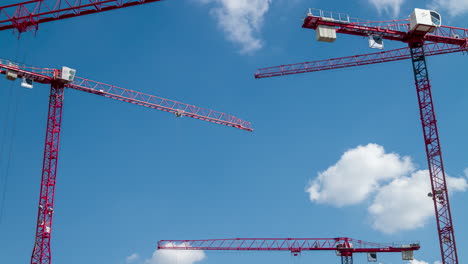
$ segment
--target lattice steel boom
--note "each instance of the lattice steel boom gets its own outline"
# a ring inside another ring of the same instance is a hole
[[[402,60],[411,59],[411,52],[409,47],[397,49],[387,51],[336,58],[299,63],[290,64],[258,69],[255,74],[255,78],[264,78],[303,73],[320,71],[359,66]],[[456,45],[441,43],[431,43],[423,45],[425,56],[430,56],[458,52],[468,51],[466,47]]]
[[[233,250],[238,251],[289,251],[296,256],[303,251],[335,251],[337,255],[341,257],[342,263],[352,263],[352,256],[356,253],[393,253],[400,252],[412,259],[412,252],[421,248],[418,242],[405,245],[387,244],[374,243],[345,237],[339,237],[337,238],[245,238],[223,239],[189,240],[162,240],[158,242],[158,250],[206,250],[229,251]]]
[[[209,122],[232,127],[251,132],[253,131],[250,122],[243,120],[232,115],[196,106],[135,91],[79,77],[75,77],[75,81],[64,84],[64,87],[99,95],[110,98],[163,111],[172,113],[178,116],[185,116]],[[36,82],[44,84],[53,84],[60,72],[58,69],[40,68],[26,66],[22,66],[17,63],[2,59],[0,59],[0,73],[5,74],[7,70],[13,70],[18,72],[18,78],[26,77]]]
[[[414,19],[419,11],[415,10],[409,24],[408,19],[376,22],[350,18],[346,15],[314,9],[309,9],[301,27],[309,29],[330,31],[336,33],[368,37],[369,36],[378,36],[379,38],[407,43],[408,47],[389,51],[331,59],[301,63],[284,65],[259,69],[255,74],[255,78],[262,78],[294,74],[327,70],[408,59],[412,61],[419,106],[432,190],[430,194],[434,204],[441,255],[443,264],[459,264],[458,259],[453,225],[451,213],[438,131],[426,61],[425,57],[435,55],[464,51],[468,51],[468,29],[436,25],[440,20],[440,14],[430,11],[432,24],[431,29],[422,24],[427,29],[421,30],[419,22]],[[333,42],[333,39],[327,39],[322,41]]]
[[[58,20],[70,18],[107,11],[138,5],[161,1],[163,0],[33,0],[5,6],[0,6],[0,30],[16,29],[20,33],[38,29],[39,24]]]

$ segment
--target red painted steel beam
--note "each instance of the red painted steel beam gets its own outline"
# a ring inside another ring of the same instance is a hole
[[[425,41],[429,41],[439,43],[445,43],[449,44],[458,45],[467,48],[468,46],[468,29],[456,27],[442,26],[437,28],[435,32],[430,34],[427,34],[424,38]]]
[[[375,53],[365,54],[322,60],[307,62],[283,65],[259,69],[255,74],[255,78],[263,78],[272,77],[295,74],[328,70],[373,64],[387,62],[402,60],[411,59],[411,53],[409,47],[392,50]],[[424,46],[426,56],[430,56],[457,52],[468,51],[468,47],[462,47],[455,45],[435,43],[429,43]]]
[[[360,36],[366,37],[371,34],[380,36],[384,39],[399,41],[407,43],[416,38],[421,38],[421,36],[409,31],[409,24],[395,23],[391,23],[381,26],[374,26],[372,21],[362,22],[354,22],[334,21],[309,13],[305,18],[302,27],[315,30],[320,25],[335,27],[337,33]],[[467,47],[468,41],[468,29],[445,26],[440,26],[435,32],[424,35],[422,40],[438,43],[443,43]]]
[[[31,79],[35,82],[45,84],[51,84],[53,79],[55,69],[41,68],[33,67],[25,65],[20,64],[12,61],[0,58],[0,74],[6,74],[6,70],[12,70],[18,73],[18,78],[25,77]]]
[[[32,0],[24,2],[0,7],[0,30],[16,29],[20,33],[35,29],[36,31],[39,24],[64,19],[113,10],[133,6],[162,1],[163,0]]]
[[[372,34],[377,34],[381,36],[385,39],[403,41],[406,39],[408,34],[406,30],[401,31],[409,27],[405,24],[398,24],[394,26],[383,27],[379,27],[371,26],[359,23],[352,23],[337,21],[333,21],[325,19],[319,16],[315,16],[309,13],[305,18],[302,27],[309,29],[316,29],[320,25],[335,27],[337,33],[341,33],[345,34],[361,36],[367,36],[371,33]],[[372,24],[371,22],[368,24]]]
[[[204,121],[236,128],[247,131],[252,132],[253,130],[250,122],[243,120],[232,115],[171,100],[127,89],[112,85],[107,84],[78,77],[75,77],[75,81],[71,83],[65,84],[65,87],[90,93],[118,100],[167,112],[176,114],[179,116],[185,116]],[[40,68],[21,65],[4,59],[0,59],[0,73],[5,74],[7,70],[13,70],[18,73],[18,78],[25,77],[31,79],[35,82],[46,84],[51,84],[55,80],[54,76],[59,76],[60,71],[56,69]]]
[[[250,122],[245,121],[232,115],[183,103],[127,89],[90,80],[77,77],[74,82],[66,85],[66,87],[95,94],[114,99],[167,112],[189,117],[222,125],[224,125],[248,131],[253,131]]]
[[[345,237],[338,238],[245,238],[223,239],[191,240],[162,240],[158,242],[158,249],[183,250],[225,250],[248,251],[290,251],[294,253],[298,253],[302,251],[331,250],[346,253],[351,253],[390,252],[398,252],[420,250],[419,243],[413,243],[406,245],[393,245],[373,243]]]

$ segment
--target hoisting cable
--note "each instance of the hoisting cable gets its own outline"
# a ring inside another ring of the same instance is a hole
[[[2,224],[5,208],[6,196],[8,189],[8,181],[10,174],[10,170],[12,158],[14,154],[14,143],[16,132],[16,127],[17,115],[20,101],[21,97],[21,92],[16,97],[14,92],[15,86],[15,82],[11,82],[9,94],[6,114],[5,117],[4,128],[0,150],[0,184],[2,183],[0,191],[0,226]],[[20,38],[18,38],[15,55],[14,61],[17,61],[20,49]],[[10,139],[10,143],[8,151],[6,151],[7,140],[8,134],[8,128],[12,127],[11,128]],[[4,169],[5,173],[1,173],[2,171],[2,162],[5,155],[6,157],[5,167]],[[11,119],[11,126],[9,126],[10,112],[13,107]]]
[[[7,189],[10,172],[11,161],[13,153],[13,148],[15,135],[16,121],[16,116],[18,108],[18,98],[17,96],[13,107],[13,100],[11,100],[7,106],[8,108],[5,120],[5,127],[2,139],[2,144],[0,152],[0,182],[2,187],[1,189],[0,204],[0,226],[3,219],[4,209],[6,198]],[[15,83],[11,83],[10,88],[10,94],[9,99],[13,98],[13,91]],[[7,145],[8,132],[8,128],[11,128],[9,149]],[[14,108],[12,113],[11,122],[9,122],[11,108]],[[3,169],[1,165],[3,160],[5,160]],[[1,173],[2,169],[5,173]],[[7,159],[3,159],[4,156]],[[11,126],[8,124],[11,123]],[[8,148],[8,150],[5,149]]]

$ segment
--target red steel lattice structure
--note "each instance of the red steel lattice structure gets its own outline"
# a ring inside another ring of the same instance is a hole
[[[20,33],[38,29],[39,24],[58,20],[70,18],[112,10],[149,3],[163,1],[161,0],[32,0],[24,2],[0,7],[0,30],[16,29]]]
[[[49,99],[49,106],[46,133],[46,137],[42,172],[38,215],[36,229],[36,239],[31,259],[31,263],[50,263],[51,259],[51,249],[50,244],[55,195],[56,177],[57,173],[60,138],[61,123],[64,94],[64,88],[62,84],[58,83],[52,83]]]
[[[468,29],[453,27],[441,26],[432,33],[424,34],[420,32],[410,30],[407,22],[392,21],[380,26],[375,26],[376,22],[358,20],[352,21],[349,16],[333,13],[326,17],[323,11],[309,8],[302,27],[316,30],[318,26],[323,25],[331,27],[338,33],[367,37],[371,35],[376,35],[386,39],[407,43],[408,47],[389,51],[324,60],[278,66],[260,69],[255,74],[255,78],[262,78],[310,72],[365,65],[407,59],[411,59],[413,68],[420,112],[432,191],[431,194],[434,205],[442,260],[444,264],[459,264],[458,259],[452,218],[440,143],[426,61],[425,57],[429,56],[455,52],[468,51]]]
[[[303,251],[336,251],[337,255],[341,257],[343,263],[352,263],[352,256],[356,253],[381,253],[410,252],[421,249],[419,243],[412,243],[407,245],[383,244],[369,242],[345,237],[340,237],[336,238],[245,238],[223,239],[189,240],[162,240],[158,242],[158,249],[177,250],[208,250],[262,251],[289,251],[296,256]]]
[[[49,101],[49,112],[46,131],[46,139],[43,164],[35,244],[31,259],[31,264],[51,263],[51,256],[50,241],[58,157],[64,88],[68,87],[101,95],[115,99],[129,102],[168,112],[175,112],[179,116],[185,115],[202,120],[237,127],[243,129],[242,125],[236,124],[239,120],[224,120],[231,118],[220,113],[145,94],[83,79],[78,79],[82,83],[67,84],[57,81],[58,71],[46,69],[33,69],[37,71],[29,72],[12,66],[6,60],[7,64],[2,65],[1,72],[5,74],[8,69],[15,72],[21,77],[25,77],[40,83],[46,83],[51,85],[51,91]],[[59,20],[150,3],[162,0],[31,0],[20,3],[12,4],[0,7],[0,30],[16,29],[19,34],[32,30],[38,30],[39,24]],[[98,91],[93,89],[100,87]]]
[[[42,264],[51,263],[51,251],[50,244],[51,240],[57,170],[59,149],[64,91],[65,87],[86,92],[167,112],[180,116],[185,116],[200,120],[236,128],[247,131],[253,131],[250,123],[231,115],[151,95],[103,83],[77,77],[73,82],[66,82],[60,79],[61,71],[56,69],[45,69],[22,66],[9,61],[0,59],[0,74],[7,74],[12,71],[18,78],[27,78],[39,83],[52,85],[49,100],[49,109],[47,121],[46,135],[41,184],[35,243],[31,259],[31,264]]]
[[[277,66],[259,69],[255,74],[255,78],[263,78],[280,76],[328,70],[373,64],[387,62],[411,59],[411,52],[409,47],[374,53],[357,55],[337,58],[291,64]],[[442,43],[430,43],[424,45],[425,56],[429,56],[466,51],[466,47]]]

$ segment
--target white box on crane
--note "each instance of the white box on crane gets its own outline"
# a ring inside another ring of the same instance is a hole
[[[329,42],[330,43],[335,41],[336,39],[336,32],[335,27],[331,26],[323,25],[319,25],[316,29],[316,37],[317,41],[325,42]]]
[[[76,70],[68,67],[63,66],[61,72],[61,74],[60,78],[65,81],[68,82],[73,82],[74,78],[75,78]]]
[[[440,14],[434,11],[430,10],[415,8],[413,12],[410,16],[410,31],[413,31],[426,33],[430,33],[434,32],[436,28],[440,27],[441,23],[441,18]]]
[[[15,80],[18,78],[18,72],[8,69],[6,71],[5,77],[6,75],[6,79],[14,81]]]
[[[412,251],[402,251],[402,260],[413,260],[414,258],[414,252]]]
[[[5,77],[6,75],[6,79],[14,81],[15,80],[18,78],[18,72],[14,70],[8,69],[6,71]],[[8,65],[16,68],[18,67],[17,65],[10,63],[8,63]]]

